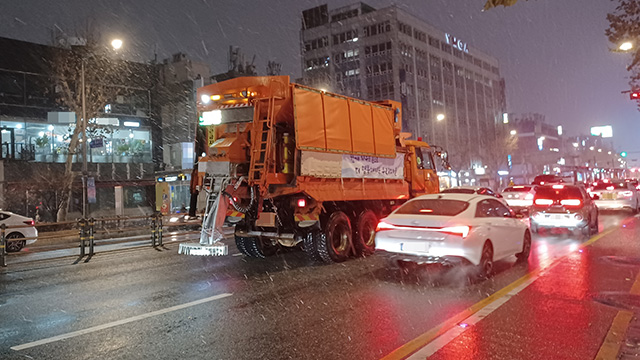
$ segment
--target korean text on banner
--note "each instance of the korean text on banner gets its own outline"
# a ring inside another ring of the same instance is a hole
[[[384,179],[403,179],[404,154],[396,154],[396,158],[386,158],[366,156],[350,155],[343,155],[342,160],[342,178],[361,178]]]

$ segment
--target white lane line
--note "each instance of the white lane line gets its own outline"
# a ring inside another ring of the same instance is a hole
[[[409,357],[407,360],[411,360],[424,359],[432,355],[459,336],[470,327],[476,324],[486,317],[505,303],[514,296],[534,282],[541,275],[538,274],[519,285],[503,296],[495,300],[474,314],[464,320],[457,326],[450,329]]]
[[[46,344],[95,332],[117,326],[133,322],[167,313],[178,310],[228,297],[233,295],[230,293],[224,293],[218,295],[175,306],[120,320],[68,333],[24,344],[11,347],[12,350],[18,351]]]

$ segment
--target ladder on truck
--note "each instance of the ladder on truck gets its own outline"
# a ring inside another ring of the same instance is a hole
[[[223,194],[229,180],[229,176],[221,176],[213,177],[209,177],[209,185],[205,187],[206,195],[206,203],[205,212],[203,218],[199,243],[180,243],[178,253],[188,255],[202,255],[219,256],[228,254],[228,249],[227,245],[220,242],[224,237],[221,226],[222,222],[216,226],[216,219],[218,218],[220,209],[226,213],[226,203],[219,203],[225,201]]]
[[[252,133],[252,148],[249,172],[248,176],[249,180],[249,184],[256,184],[263,188],[266,183],[266,175],[271,165],[274,136],[274,131],[273,127],[274,123],[275,107],[276,96],[273,95],[273,86],[269,86],[272,88],[270,97],[256,100],[254,107],[254,113]]]

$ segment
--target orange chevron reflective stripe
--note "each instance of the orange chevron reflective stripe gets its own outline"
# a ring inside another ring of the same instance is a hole
[[[314,220],[316,221],[320,219],[319,218],[318,215],[310,214],[306,215],[296,214],[294,217],[294,218],[296,222]]]
[[[245,218],[245,214],[244,213],[232,210],[228,210],[226,215],[230,217],[238,217]]]

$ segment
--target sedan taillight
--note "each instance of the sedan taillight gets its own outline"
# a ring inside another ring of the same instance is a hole
[[[581,206],[582,202],[580,199],[564,199],[560,201],[561,205],[566,206]]]
[[[377,226],[376,229],[376,231],[388,230],[397,229],[397,228],[395,225],[387,223],[383,221],[380,221]]]
[[[552,205],[554,201],[550,199],[544,199],[538,198],[540,199],[535,199],[534,204],[540,206],[548,206]]]
[[[466,238],[470,232],[471,228],[470,226],[454,226],[450,227],[446,227],[439,229],[435,230],[437,231],[449,234],[461,236],[462,238]]]
[[[34,220],[29,220],[27,221],[23,221],[23,223],[27,225],[34,226],[35,224]]]
[[[631,191],[623,191],[618,193],[618,198],[629,198],[633,196],[633,192]]]

